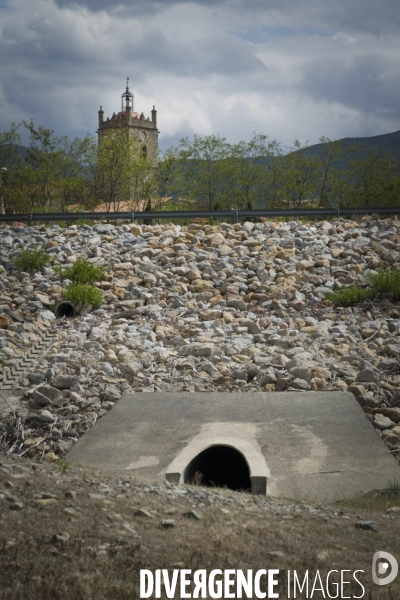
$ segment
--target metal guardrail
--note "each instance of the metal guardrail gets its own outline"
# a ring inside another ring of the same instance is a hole
[[[51,221],[75,221],[84,219],[93,220],[129,220],[132,224],[136,220],[167,219],[182,218],[193,219],[214,217],[219,218],[223,217],[232,218],[234,223],[238,223],[240,218],[268,217],[313,217],[317,216],[324,217],[330,216],[334,217],[354,215],[395,215],[400,214],[400,207],[390,208],[377,208],[343,208],[321,209],[271,209],[237,210],[185,211],[124,212],[94,212],[72,213],[43,213],[21,214],[6,214],[0,215],[0,222],[27,222],[30,227],[34,221],[46,222]]]

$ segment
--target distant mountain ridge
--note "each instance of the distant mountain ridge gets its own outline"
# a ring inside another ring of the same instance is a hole
[[[344,150],[354,146],[358,147],[357,151],[351,153],[344,158],[338,165],[343,168],[348,160],[353,160],[369,153],[370,150],[375,150],[379,148],[383,148],[388,152],[389,156],[395,159],[400,157],[400,130],[395,132],[391,133],[368,137],[350,138],[345,138],[338,140]],[[300,151],[308,156],[317,157],[321,150],[326,144],[318,144],[312,145]]]

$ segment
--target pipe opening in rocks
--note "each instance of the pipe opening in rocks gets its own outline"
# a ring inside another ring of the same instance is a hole
[[[54,312],[56,318],[60,318],[64,317],[69,318],[74,317],[75,313],[74,305],[67,301],[60,301],[56,306]]]
[[[243,455],[232,447],[220,445],[216,445],[208,448],[200,453],[189,463],[184,472],[183,477],[184,483],[196,483],[200,485],[214,487],[226,487],[233,490],[250,492],[252,488],[249,467]]]

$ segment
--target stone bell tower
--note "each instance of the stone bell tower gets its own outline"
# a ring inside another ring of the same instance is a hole
[[[154,105],[151,114],[151,120],[142,113],[134,112],[134,97],[129,88],[129,78],[127,78],[126,89],[121,95],[121,111],[117,113],[113,113],[112,117],[104,120],[104,112],[101,106],[98,112],[98,140],[109,131],[113,129],[128,128],[129,132],[140,144],[143,157],[147,157],[151,166],[157,166],[158,162],[158,143],[157,112]]]

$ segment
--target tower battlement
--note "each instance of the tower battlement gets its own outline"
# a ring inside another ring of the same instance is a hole
[[[121,110],[117,113],[114,112],[112,116],[104,119],[104,112],[101,105],[98,114],[98,128],[97,132],[99,140],[110,131],[114,129],[123,129],[128,128],[129,132],[142,146],[142,154],[147,157],[153,166],[157,166],[158,162],[158,141],[157,112],[154,105],[151,114],[151,119],[145,116],[143,112],[139,114],[133,110],[134,106],[134,96],[129,89],[129,79],[128,77],[125,91],[121,95]]]

